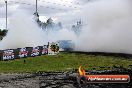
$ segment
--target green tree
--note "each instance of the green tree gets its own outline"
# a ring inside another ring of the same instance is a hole
[[[8,31],[8,30],[3,29],[5,30],[0,29],[0,39],[2,40],[5,35],[6,37],[6,35]]]

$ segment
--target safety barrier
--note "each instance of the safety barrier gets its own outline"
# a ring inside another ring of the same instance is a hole
[[[0,60],[11,60],[23,58],[32,57],[44,55],[55,55],[60,51],[55,52],[57,51],[52,51],[51,47],[52,48],[51,46],[54,45],[58,46],[59,45],[54,43],[50,43],[47,45],[40,46],[34,47],[28,47],[22,48],[12,49],[0,50]]]

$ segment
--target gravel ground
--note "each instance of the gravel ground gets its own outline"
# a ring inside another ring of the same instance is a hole
[[[60,72],[37,72],[39,73],[28,74],[30,73],[18,74],[2,74],[1,72],[0,77],[0,88],[132,88],[132,81],[128,84],[93,84],[79,85],[76,80],[76,77],[77,73],[69,72],[70,73],[64,72],[66,73]],[[132,74],[132,70],[127,71],[125,70],[124,72],[130,74],[131,77]],[[122,70],[116,70],[115,72],[117,73],[119,71],[123,72]],[[102,72],[99,73],[104,73],[104,72],[103,70]],[[107,73],[107,71],[105,72],[106,73]],[[110,71],[109,72],[110,74]],[[112,72],[113,74],[113,71]]]
[[[61,73],[45,73],[41,74],[0,74],[0,88],[77,88],[73,86],[74,82],[73,80],[69,80],[65,78],[66,76],[65,74]]]

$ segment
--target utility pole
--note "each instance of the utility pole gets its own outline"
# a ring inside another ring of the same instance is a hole
[[[36,14],[37,12],[37,4],[38,4],[37,0],[36,1]]]
[[[34,14],[33,15],[35,16],[35,20],[38,21],[39,20],[38,9],[37,11],[38,7],[37,9],[38,5],[37,4],[38,4],[37,0],[36,0],[36,10]]]
[[[5,0],[6,8],[6,31],[7,29],[7,0]]]

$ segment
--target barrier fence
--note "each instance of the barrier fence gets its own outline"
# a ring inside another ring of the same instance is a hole
[[[57,48],[59,48],[58,44],[54,43],[50,43],[47,45],[40,46],[34,47],[28,47],[22,48],[12,49],[0,50],[0,60],[11,60],[23,58],[32,57],[44,55],[57,55],[55,54],[59,53],[59,49]],[[55,47],[50,47],[53,46]]]

